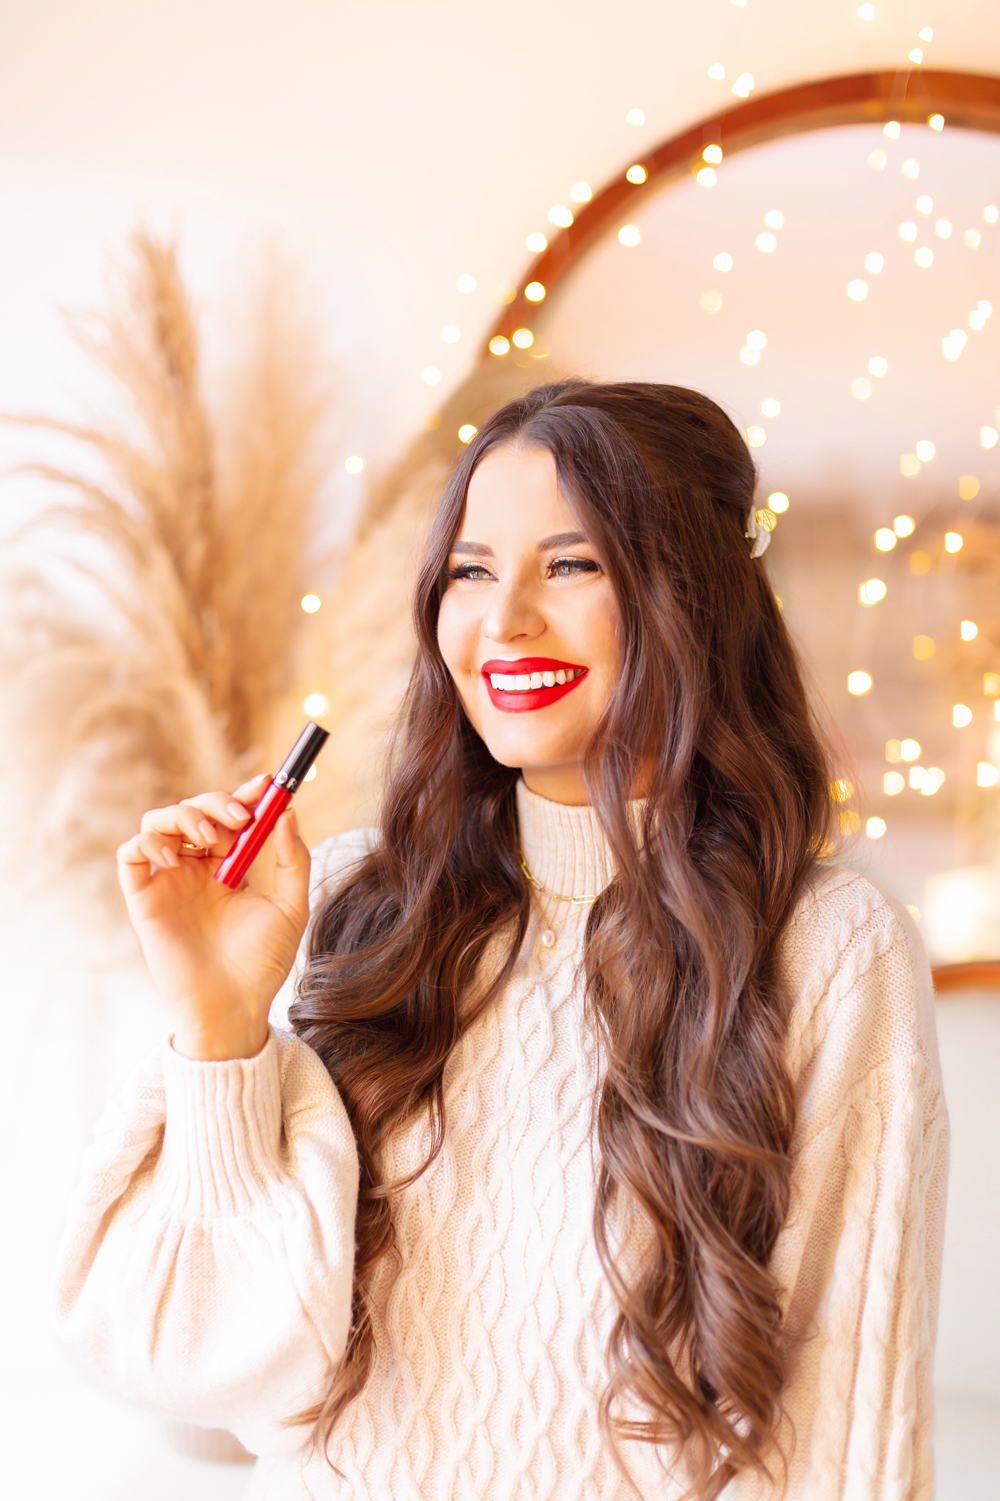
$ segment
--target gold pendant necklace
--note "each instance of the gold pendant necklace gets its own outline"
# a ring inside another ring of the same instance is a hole
[[[567,921],[573,914],[573,908],[590,905],[597,900],[598,894],[590,894],[579,896],[561,894],[553,891],[538,880],[528,866],[521,852],[519,850],[519,863],[534,892],[543,895],[553,901],[570,905],[571,910],[562,918],[555,922],[549,920],[536,894],[536,901],[544,926],[539,940],[543,948],[552,949],[556,942],[556,934],[554,928]]]

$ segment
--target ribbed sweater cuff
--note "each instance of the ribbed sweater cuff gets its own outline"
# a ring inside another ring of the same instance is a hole
[[[240,1213],[259,1203],[280,1173],[281,1111],[278,1044],[272,1029],[264,1049],[252,1058],[221,1061],[193,1061],[175,1052],[168,1040],[163,1044],[166,1116],[163,1153],[160,1165],[172,1210],[187,1215],[216,1216]]]

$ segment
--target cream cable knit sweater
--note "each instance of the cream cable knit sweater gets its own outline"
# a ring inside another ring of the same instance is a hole
[[[433,1167],[402,1195],[396,1213],[404,1264],[397,1282],[376,1288],[377,1361],[371,1379],[336,1431],[330,1454],[343,1479],[302,1447],[304,1432],[281,1421],[321,1399],[344,1348],[350,1316],[357,1159],[341,1098],[314,1053],[278,1028],[255,1059],[216,1063],[185,1060],[164,1044],[100,1121],[61,1252],[56,1299],[59,1330],[93,1372],[125,1395],[179,1419],[232,1430],[260,1456],[247,1496],[264,1501],[631,1501],[631,1493],[601,1447],[597,1419],[612,1301],[593,1246],[590,1112],[597,1076],[577,973],[586,909],[558,927],[555,949],[543,949],[536,916],[507,991],[461,1042],[446,1066],[447,1140]],[[945,1198],[947,1140],[928,967],[909,916],[867,880],[846,870],[824,869],[800,902],[783,947],[784,974],[796,1002],[788,1044],[800,1105],[791,1214],[773,1255],[798,1353],[787,1397],[788,1496],[798,1501],[920,1501],[933,1495],[931,1374]],[[560,892],[599,891],[612,875],[606,846],[590,808],[554,805],[518,788],[524,854],[541,882]],[[650,1446],[626,1444],[627,1460],[643,1501],[669,1501],[683,1489]],[[317,894],[367,846],[361,831],[327,842],[316,853]],[[400,1175],[424,1156],[422,1120],[395,1138],[387,1171]],[[778,1495],[738,1478],[726,1496]]]

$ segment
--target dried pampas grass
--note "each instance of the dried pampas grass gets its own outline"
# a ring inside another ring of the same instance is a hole
[[[76,425],[43,417],[10,418],[51,438],[72,439],[81,451],[77,469],[44,460],[20,469],[68,492],[65,502],[49,506],[4,549],[0,665],[6,786],[17,767],[17,804],[7,809],[8,865],[23,879],[26,846],[38,881],[87,869],[104,891],[113,872],[112,852],[136,827],[141,811],[208,787],[228,785],[259,769],[275,701],[287,686],[298,621],[301,559],[320,479],[317,440],[328,404],[314,332],[290,296],[288,273],[270,276],[256,316],[254,350],[212,418],[205,400],[198,331],[174,247],[139,231],[104,314],[72,319],[73,334],[126,400],[128,416],[120,425]],[[66,587],[66,565],[85,587]]]

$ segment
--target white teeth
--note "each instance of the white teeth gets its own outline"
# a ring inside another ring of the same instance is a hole
[[[561,686],[574,681],[583,673],[584,669],[569,669],[518,674],[489,673],[490,684],[495,690],[508,692],[512,691],[519,692],[536,690],[543,687],[550,688],[557,685]]]

